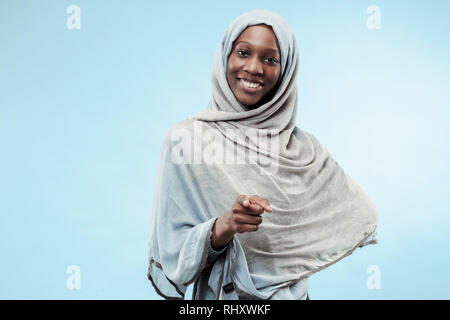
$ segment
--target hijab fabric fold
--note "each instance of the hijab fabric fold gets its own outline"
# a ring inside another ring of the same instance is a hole
[[[188,285],[194,282],[208,265],[206,259],[211,241],[212,226],[217,217],[229,210],[239,194],[258,195],[269,200],[273,213],[265,212],[258,231],[235,234],[223,258],[218,260],[213,267],[216,282],[217,300],[226,298],[221,288],[224,277],[232,282],[240,299],[270,299],[281,288],[289,286],[335,263],[352,253],[356,248],[377,243],[376,232],[378,216],[375,206],[360,187],[339,165],[314,136],[296,126],[297,102],[297,77],[299,65],[299,51],[293,31],[285,20],[278,14],[267,10],[252,10],[234,19],[224,33],[216,51],[211,77],[212,83],[212,95],[207,109],[177,124],[168,130],[163,145],[153,204],[148,250],[149,260],[148,276],[158,293],[163,297],[184,299],[184,293]],[[255,109],[248,109],[236,99],[227,81],[227,62],[234,42],[247,27],[263,23],[271,27],[278,41],[281,57],[281,71],[278,83],[271,99]]]

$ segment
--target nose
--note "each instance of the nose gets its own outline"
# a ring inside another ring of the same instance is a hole
[[[251,74],[263,74],[263,68],[261,63],[256,55],[253,55],[247,59],[246,63],[244,66],[243,71],[245,71]]]

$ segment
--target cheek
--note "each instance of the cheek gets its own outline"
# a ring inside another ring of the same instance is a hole
[[[231,57],[228,61],[227,70],[227,74],[230,75],[231,75],[231,74],[236,72],[237,66],[236,61],[232,58]]]
[[[280,76],[280,68],[276,70],[275,69],[271,77],[272,87],[273,85],[274,87],[277,82]]]
[[[230,87],[235,94],[236,89],[238,86],[237,80],[236,77],[239,70],[239,66],[236,62],[235,59],[230,58],[228,61],[227,68],[227,80]]]
[[[281,68],[280,67],[278,68],[277,69],[274,76],[275,82],[275,84],[278,80],[280,76],[281,72]]]

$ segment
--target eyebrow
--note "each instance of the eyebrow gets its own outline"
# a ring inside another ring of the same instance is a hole
[[[266,48],[268,49],[264,49],[264,51],[269,51],[274,53],[279,54],[279,51],[276,49],[270,48]],[[245,43],[253,47],[254,46],[250,43],[245,41],[240,40],[242,41],[237,42],[235,46],[236,46],[240,43]]]

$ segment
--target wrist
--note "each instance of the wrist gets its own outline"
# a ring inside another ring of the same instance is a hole
[[[230,226],[226,222],[225,215],[221,216],[215,220],[212,231],[211,244],[212,248],[217,251],[219,251],[224,248],[233,237],[234,236],[234,232],[232,231]]]

